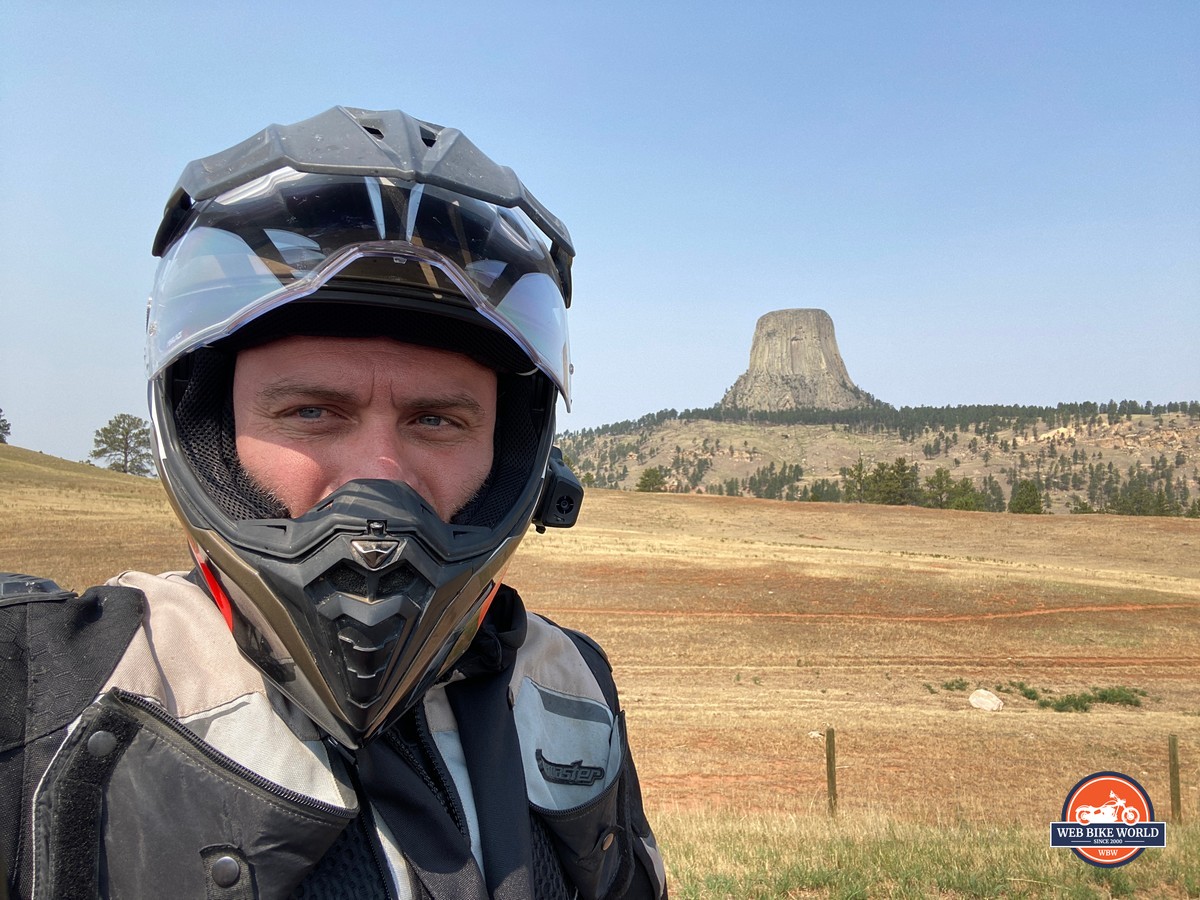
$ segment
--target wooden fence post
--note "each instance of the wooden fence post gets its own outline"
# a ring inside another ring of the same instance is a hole
[[[832,817],[836,815],[837,806],[836,761],[835,731],[832,726],[826,729],[825,739],[826,765],[828,808],[828,814]]]
[[[1182,813],[1179,756],[1178,751],[1178,735],[1171,734],[1168,738],[1168,751],[1171,815],[1171,822],[1176,823],[1182,822]]]

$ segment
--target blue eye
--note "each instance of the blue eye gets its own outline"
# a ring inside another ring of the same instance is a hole
[[[318,407],[305,407],[297,410],[296,415],[301,418],[306,419],[318,419],[323,415],[324,410]]]

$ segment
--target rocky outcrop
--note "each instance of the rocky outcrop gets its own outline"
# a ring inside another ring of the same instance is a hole
[[[727,392],[721,403],[723,407],[762,411],[781,411],[806,408],[845,409],[869,406],[872,398],[856,386],[850,378],[837,346],[832,319],[823,309],[790,309],[769,312],[758,320],[752,343],[749,368]]]

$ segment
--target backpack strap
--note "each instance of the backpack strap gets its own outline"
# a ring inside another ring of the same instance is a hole
[[[65,730],[99,694],[141,624],[145,605],[144,595],[136,589],[113,586],[94,587],[81,596],[63,590],[49,580],[0,573],[0,682],[5,688],[0,694],[0,861],[4,862],[9,885],[19,897],[30,891],[29,824],[33,792],[65,736]]]

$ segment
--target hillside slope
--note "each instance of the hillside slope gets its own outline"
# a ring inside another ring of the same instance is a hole
[[[123,568],[159,571],[190,566],[185,540],[158,480],[123,474],[9,445],[0,445],[0,571],[13,571],[55,579],[66,588],[78,590],[109,578]]]
[[[1089,466],[1110,467],[1124,479],[1133,465],[1148,469],[1165,459],[1195,498],[1200,492],[1200,419],[1183,414],[1135,415],[1116,422],[1074,423],[1066,427],[1048,428],[1044,424],[999,428],[989,436],[981,430],[927,429],[907,440],[896,430],[877,431],[841,425],[776,425],[670,417],[656,424],[560,433],[558,443],[585,484],[633,491],[647,468],[662,467],[665,471],[665,489],[671,492],[729,493],[728,481],[737,480],[740,494],[748,493],[746,481],[765,467],[800,466],[804,474],[794,482],[798,491],[823,479],[839,481],[841,471],[862,459],[867,469],[902,458],[918,465],[922,480],[944,467],[955,481],[967,477],[979,486],[989,474],[999,481],[1007,497],[1016,478],[1041,478],[1047,483],[1054,512],[1067,512],[1075,495],[1087,499]]]

